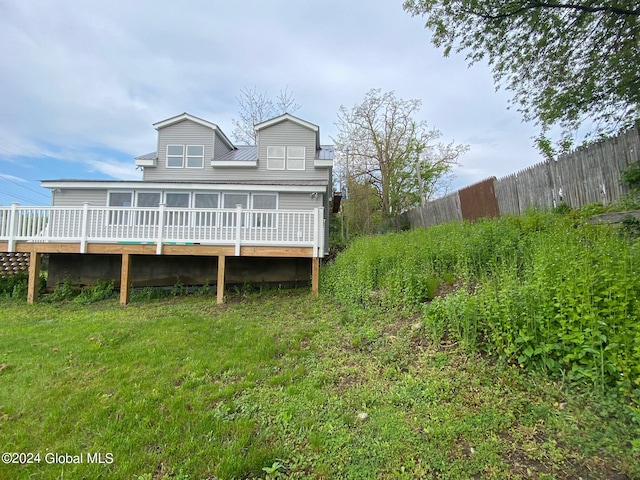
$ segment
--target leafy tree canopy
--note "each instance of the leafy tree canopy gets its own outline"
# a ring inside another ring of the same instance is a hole
[[[419,204],[446,186],[446,181],[453,167],[458,165],[458,158],[469,149],[466,145],[435,143],[443,135],[437,129],[429,128],[426,122],[414,119],[421,107],[421,101],[417,99],[406,100],[396,97],[394,92],[383,92],[379,89],[372,89],[365,96],[364,100],[350,108],[343,106],[339,109],[337,126],[340,131],[336,139],[337,149],[344,154],[338,157],[338,167],[346,178],[347,184],[370,185],[378,194],[381,219],[392,219],[403,211]]]
[[[532,0],[510,1],[484,0],[405,0],[404,9],[415,16],[421,15],[426,18],[426,27],[433,32],[432,41],[435,46],[444,48],[444,54],[465,52],[470,65],[486,59],[493,71],[495,83],[513,93],[512,102],[527,121],[534,121],[542,131],[536,142],[544,153],[553,154],[552,145],[547,137],[551,127],[560,127],[562,132],[559,144],[564,151],[571,147],[572,140],[579,128],[589,128],[589,136],[614,134],[640,122],[640,2],[628,0],[609,1],[595,0]]]

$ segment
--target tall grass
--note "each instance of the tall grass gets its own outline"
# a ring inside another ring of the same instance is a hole
[[[575,217],[533,212],[523,217],[510,217],[474,223],[454,223],[398,234],[359,239],[324,270],[322,280],[324,288],[343,304],[360,307],[411,307],[423,312],[427,332],[435,341],[446,337],[528,369],[548,371],[551,375],[587,385],[600,391],[616,389],[633,402],[640,403],[640,241],[622,235],[613,227],[582,224]],[[438,295],[438,287],[448,284],[449,295]]]

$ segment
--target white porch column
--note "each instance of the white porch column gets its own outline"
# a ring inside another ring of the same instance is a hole
[[[158,230],[157,234],[156,247],[156,254],[161,256],[163,247],[164,231],[166,204],[160,202],[159,207]]]
[[[242,221],[242,204],[238,204],[236,207],[236,227],[235,250],[235,255],[240,257],[241,247]]]
[[[81,228],[80,249],[80,253],[82,254],[86,253],[87,242],[88,220],[89,220],[88,215],[89,205],[88,201],[83,203],[82,220]]]
[[[16,202],[12,202],[11,207],[9,228],[8,249],[9,252],[15,252],[15,242],[16,242],[15,238],[17,234],[17,209],[20,204]]]

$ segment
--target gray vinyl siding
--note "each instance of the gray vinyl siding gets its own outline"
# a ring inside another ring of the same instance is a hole
[[[107,189],[101,189],[89,190],[87,189],[63,189],[59,191],[54,191],[52,194],[52,206],[71,207],[81,207],[86,202],[88,202],[90,206],[106,206],[107,202]]]
[[[214,154],[213,159],[218,158],[225,154],[231,150],[228,146],[226,142],[222,138],[221,136],[216,130],[214,140]],[[205,168],[211,169],[210,164],[211,156],[204,159],[206,163]]]
[[[188,120],[185,120],[176,124],[165,127],[158,131],[159,138],[158,143],[158,162],[156,167],[144,169],[143,181],[168,181],[177,180],[184,181],[204,179],[213,180],[212,169],[209,162],[213,156],[214,133],[212,129]],[[204,168],[166,168],[166,159],[167,145],[204,145]]]
[[[316,150],[316,133],[308,128],[293,122],[286,120],[259,131],[258,144],[258,168],[214,168],[215,174],[214,178],[218,180],[271,180],[275,181],[282,180],[298,180],[302,181],[309,180],[325,180],[327,184],[331,183],[329,168],[314,168],[314,161]],[[267,146],[300,146],[305,147],[305,170],[267,170]]]
[[[278,206],[279,210],[310,210],[322,206],[322,195],[318,195],[317,198],[313,198],[307,193],[299,193],[283,192],[279,194],[279,202]]]
[[[258,167],[254,168],[214,168],[209,165],[213,155],[220,156],[229,151],[219,134],[204,126],[187,120],[161,129],[159,133],[157,166],[144,169],[143,177],[144,181],[236,181],[267,180],[323,180],[330,184],[330,168],[314,168],[314,159],[316,151],[316,133],[308,128],[287,120],[259,131]],[[205,145],[205,164],[203,169],[166,168],[166,145]],[[305,146],[305,170],[267,170],[267,150],[267,146]]]

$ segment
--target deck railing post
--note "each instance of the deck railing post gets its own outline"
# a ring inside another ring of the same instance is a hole
[[[157,255],[161,255],[162,253],[164,233],[165,216],[166,204],[162,203],[159,206],[159,211],[157,239],[156,252]]]
[[[87,236],[89,216],[88,214],[89,210],[89,205],[88,201],[83,203],[82,217],[81,230],[80,249],[80,253],[86,253],[87,245]]]
[[[242,204],[238,204],[236,207],[236,227],[235,250],[235,255],[240,257],[241,247],[242,221]]]
[[[20,204],[16,202],[12,202],[11,207],[9,228],[8,249],[9,252],[15,252],[15,247],[17,232],[16,233],[17,227],[17,209]]]
[[[323,215],[322,210],[324,209],[321,207],[314,208],[313,245],[313,257],[319,257],[323,256],[324,248],[323,244],[324,242],[324,232],[322,227]]]

